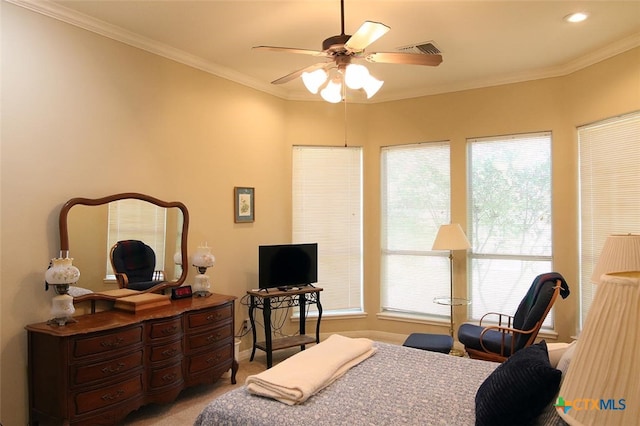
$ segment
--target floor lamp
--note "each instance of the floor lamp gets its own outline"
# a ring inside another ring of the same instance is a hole
[[[433,244],[432,250],[448,250],[450,263],[450,298],[437,298],[434,300],[436,303],[450,305],[450,334],[453,339],[454,336],[454,306],[459,305],[465,305],[469,303],[469,299],[458,299],[454,297],[453,274],[453,250],[465,250],[471,247],[459,223],[442,225],[439,229]]]

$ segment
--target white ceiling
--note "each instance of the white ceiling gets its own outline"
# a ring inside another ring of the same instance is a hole
[[[394,52],[400,47],[431,41],[442,51],[443,63],[438,67],[386,64],[367,64],[372,74],[386,83],[370,103],[563,75],[640,45],[640,0],[624,1],[519,1],[345,0],[345,32],[352,35],[365,20],[378,21],[390,26],[391,30],[366,50],[372,52]],[[319,61],[313,56],[251,50],[252,46],[267,45],[320,50],[323,39],[340,34],[340,0],[258,1],[236,0],[232,1],[142,0],[138,1],[100,0],[67,1],[7,0],[105,35],[287,99],[320,99],[307,92],[299,79],[280,85],[271,85],[271,81]],[[569,24],[563,20],[563,16],[576,11],[586,11],[591,17],[583,23]],[[360,95],[347,95],[357,102],[365,98]]]

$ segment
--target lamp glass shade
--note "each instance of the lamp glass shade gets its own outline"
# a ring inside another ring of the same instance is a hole
[[[331,103],[339,103],[342,99],[342,84],[340,81],[333,80],[328,82],[327,86],[320,92],[321,95],[324,100]]]
[[[432,250],[465,250],[470,248],[470,244],[460,225],[456,223],[452,224],[447,224],[440,226],[433,244]]]
[[[592,283],[599,283],[602,275],[605,274],[621,272],[640,271],[640,234],[615,234],[607,237],[597,263],[593,271],[591,279]]]
[[[363,88],[367,96],[367,99],[369,99],[375,95],[380,89],[384,85],[384,81],[376,79],[376,78],[369,74],[369,75],[364,84]]]
[[[65,258],[57,258],[51,259],[52,266],[45,271],[45,281],[51,285],[72,284],[77,282],[80,276],[80,272],[78,268],[72,265],[73,258]]]
[[[584,327],[577,341],[575,351],[560,389],[556,406],[559,415],[571,425],[626,425],[637,424],[640,417],[640,387],[637,382],[640,375],[640,272],[620,274],[607,274],[603,275],[586,319]]]
[[[311,72],[303,72],[301,76],[304,84],[308,91],[313,94],[317,94],[320,87],[324,84],[327,79],[327,72],[323,69],[318,69]]]
[[[350,64],[346,67],[345,74],[345,83],[348,88],[356,90],[363,88],[364,84],[367,80],[370,75],[368,69],[364,65],[356,64]]]
[[[211,254],[209,246],[199,246],[196,252],[192,258],[192,265],[201,268],[208,268],[213,266],[215,262],[215,258],[213,254]]]

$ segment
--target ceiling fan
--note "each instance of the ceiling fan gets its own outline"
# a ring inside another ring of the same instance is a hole
[[[365,21],[353,35],[345,35],[344,12],[344,0],[341,0],[341,33],[323,40],[322,50],[315,50],[285,47],[265,46],[257,46],[253,49],[309,55],[324,58],[324,61],[302,68],[273,81],[272,84],[284,84],[300,76],[309,91],[315,94],[322,88],[321,95],[329,102],[339,102],[342,98],[342,78],[348,87],[355,89],[363,88],[369,98],[379,90],[383,82],[374,78],[363,65],[352,64],[352,59],[362,59],[374,63],[405,64],[431,66],[438,66],[442,61],[442,56],[438,54],[390,52],[377,52],[365,53],[365,48],[388,32],[390,27],[378,22]],[[338,71],[332,77],[329,73],[334,69]],[[325,97],[326,93],[330,99]]]

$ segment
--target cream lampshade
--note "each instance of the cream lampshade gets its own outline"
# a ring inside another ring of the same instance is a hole
[[[567,372],[560,389],[556,408],[560,416],[571,425],[637,425],[640,418],[640,387],[638,383],[640,376],[640,272],[627,272],[623,273],[602,275],[597,292],[594,298]]]
[[[465,250],[470,248],[470,244],[460,225],[456,223],[441,225],[439,229],[433,244],[432,250]]]
[[[607,237],[596,265],[592,274],[591,281],[596,284],[600,282],[600,277],[604,274],[621,272],[640,271],[640,234],[615,234]]]

